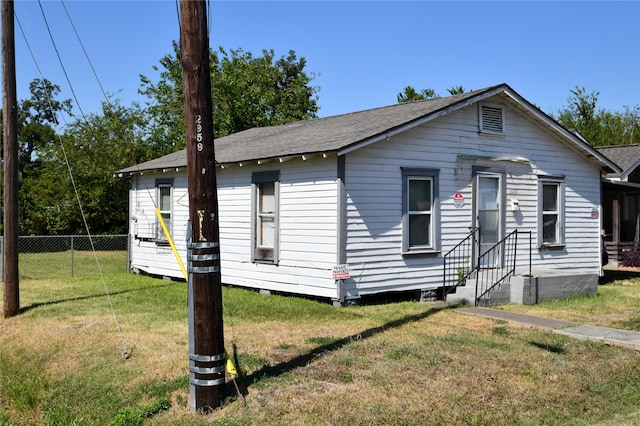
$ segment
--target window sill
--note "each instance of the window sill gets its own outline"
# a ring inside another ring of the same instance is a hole
[[[565,249],[566,245],[562,243],[557,243],[553,244],[545,243],[547,244],[542,244],[538,246],[538,250],[548,250],[550,251],[561,250]]]
[[[442,253],[441,252],[440,250],[430,249],[412,249],[414,250],[404,251],[402,253],[403,256],[421,256],[434,257]]]
[[[159,246],[168,246],[170,245],[168,240],[160,240],[156,238],[152,237],[144,237],[136,235],[134,237],[135,240],[138,240],[142,242],[149,242],[154,243]]]
[[[278,266],[278,262],[274,261],[275,260],[270,260],[254,259],[252,262],[252,263],[257,264],[261,264]]]

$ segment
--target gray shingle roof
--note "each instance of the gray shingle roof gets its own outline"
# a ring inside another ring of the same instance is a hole
[[[449,107],[466,102],[481,95],[506,86],[498,85],[483,89],[446,97],[406,103],[329,117],[295,122],[278,126],[252,128],[215,140],[214,145],[216,162],[223,164],[284,157],[298,155],[338,151],[428,116]],[[125,174],[151,170],[187,167],[186,149],[177,152],[134,166],[123,169],[116,172]]]
[[[318,153],[337,152],[357,147],[400,129],[476,102],[488,97],[504,92],[524,108],[549,120],[551,127],[562,128],[505,84],[495,86],[446,97],[399,104],[373,109],[329,117],[295,122],[278,126],[253,128],[214,140],[215,158],[218,163],[225,164],[264,160]],[[186,149],[146,162],[117,171],[118,174],[133,174],[153,170],[183,168],[187,166]],[[586,144],[574,139],[574,143],[589,159],[603,157]],[[607,158],[600,158],[596,161],[615,167]],[[565,137],[574,138],[565,128]]]
[[[640,145],[636,144],[631,145],[620,145],[597,147],[596,149],[620,167],[624,172],[628,172],[630,168],[636,166],[640,160]]]

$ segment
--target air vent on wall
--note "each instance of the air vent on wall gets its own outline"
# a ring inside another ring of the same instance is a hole
[[[481,131],[487,132],[500,133],[504,133],[503,110],[501,107],[490,106],[486,105],[481,105],[481,112],[480,116],[481,124]]]

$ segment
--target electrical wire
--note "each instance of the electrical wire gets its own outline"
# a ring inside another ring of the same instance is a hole
[[[106,93],[97,74],[92,62],[78,33],[64,2],[64,0],[60,0],[71,26],[82,49],[84,54],[103,95],[107,103],[107,104],[111,105],[110,99]]]
[[[130,356],[130,352],[127,347],[121,327],[117,317],[111,296],[98,258],[93,239],[87,220],[71,166],[61,136],[58,135],[59,142],[63,156],[69,175],[70,180],[79,208],[83,224],[89,238],[90,243],[99,274],[118,333],[122,347],[122,357],[127,360]],[[68,84],[78,107],[83,117],[86,118],[78,100],[59,52],[42,5],[41,0],[37,0],[51,41]],[[34,58],[32,49],[28,47],[29,51],[44,82],[44,77],[38,61]],[[53,110],[52,101],[48,92],[46,94],[49,105]],[[21,30],[27,46],[29,46],[29,43],[25,36],[21,25],[19,24]],[[56,126],[60,125],[55,114],[53,118]],[[19,22],[16,15],[15,19]]]
[[[126,360],[130,355],[115,310],[106,281],[104,277],[91,234],[70,163],[61,137],[58,136],[61,149],[69,174],[71,183],[77,200],[85,229],[89,237],[91,246],[104,289],[122,345],[122,355]],[[50,38],[59,62],[74,99],[82,117],[86,121],[88,121],[77,97],[52,34],[41,0],[37,0]],[[94,66],[83,43],[63,0],[60,0],[72,28],[86,58],[108,106],[112,106],[111,102],[101,83]],[[22,33],[31,55],[41,76],[44,80],[43,74],[41,69],[26,37],[18,19],[17,15],[14,14]],[[207,31],[209,36],[211,32],[211,1],[207,0],[207,10],[208,14]],[[155,208],[157,208],[155,197],[152,196],[150,187],[145,182],[144,186]],[[140,172],[139,165],[133,155],[133,150],[130,148],[129,152],[132,157],[132,162]],[[178,24],[180,28],[180,13],[179,0],[176,0],[176,10],[178,18]],[[52,101],[47,93],[48,101],[51,107]],[[57,117],[54,116],[55,124],[58,125]],[[231,335],[234,335],[232,323],[231,325]],[[189,300],[193,296],[188,293]],[[232,341],[236,338],[232,336]]]

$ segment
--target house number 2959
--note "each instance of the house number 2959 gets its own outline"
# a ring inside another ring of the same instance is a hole
[[[202,120],[201,115],[197,114],[195,118],[196,126],[196,134],[197,148],[198,152],[203,150],[203,146],[202,139],[203,141],[202,128]]]

